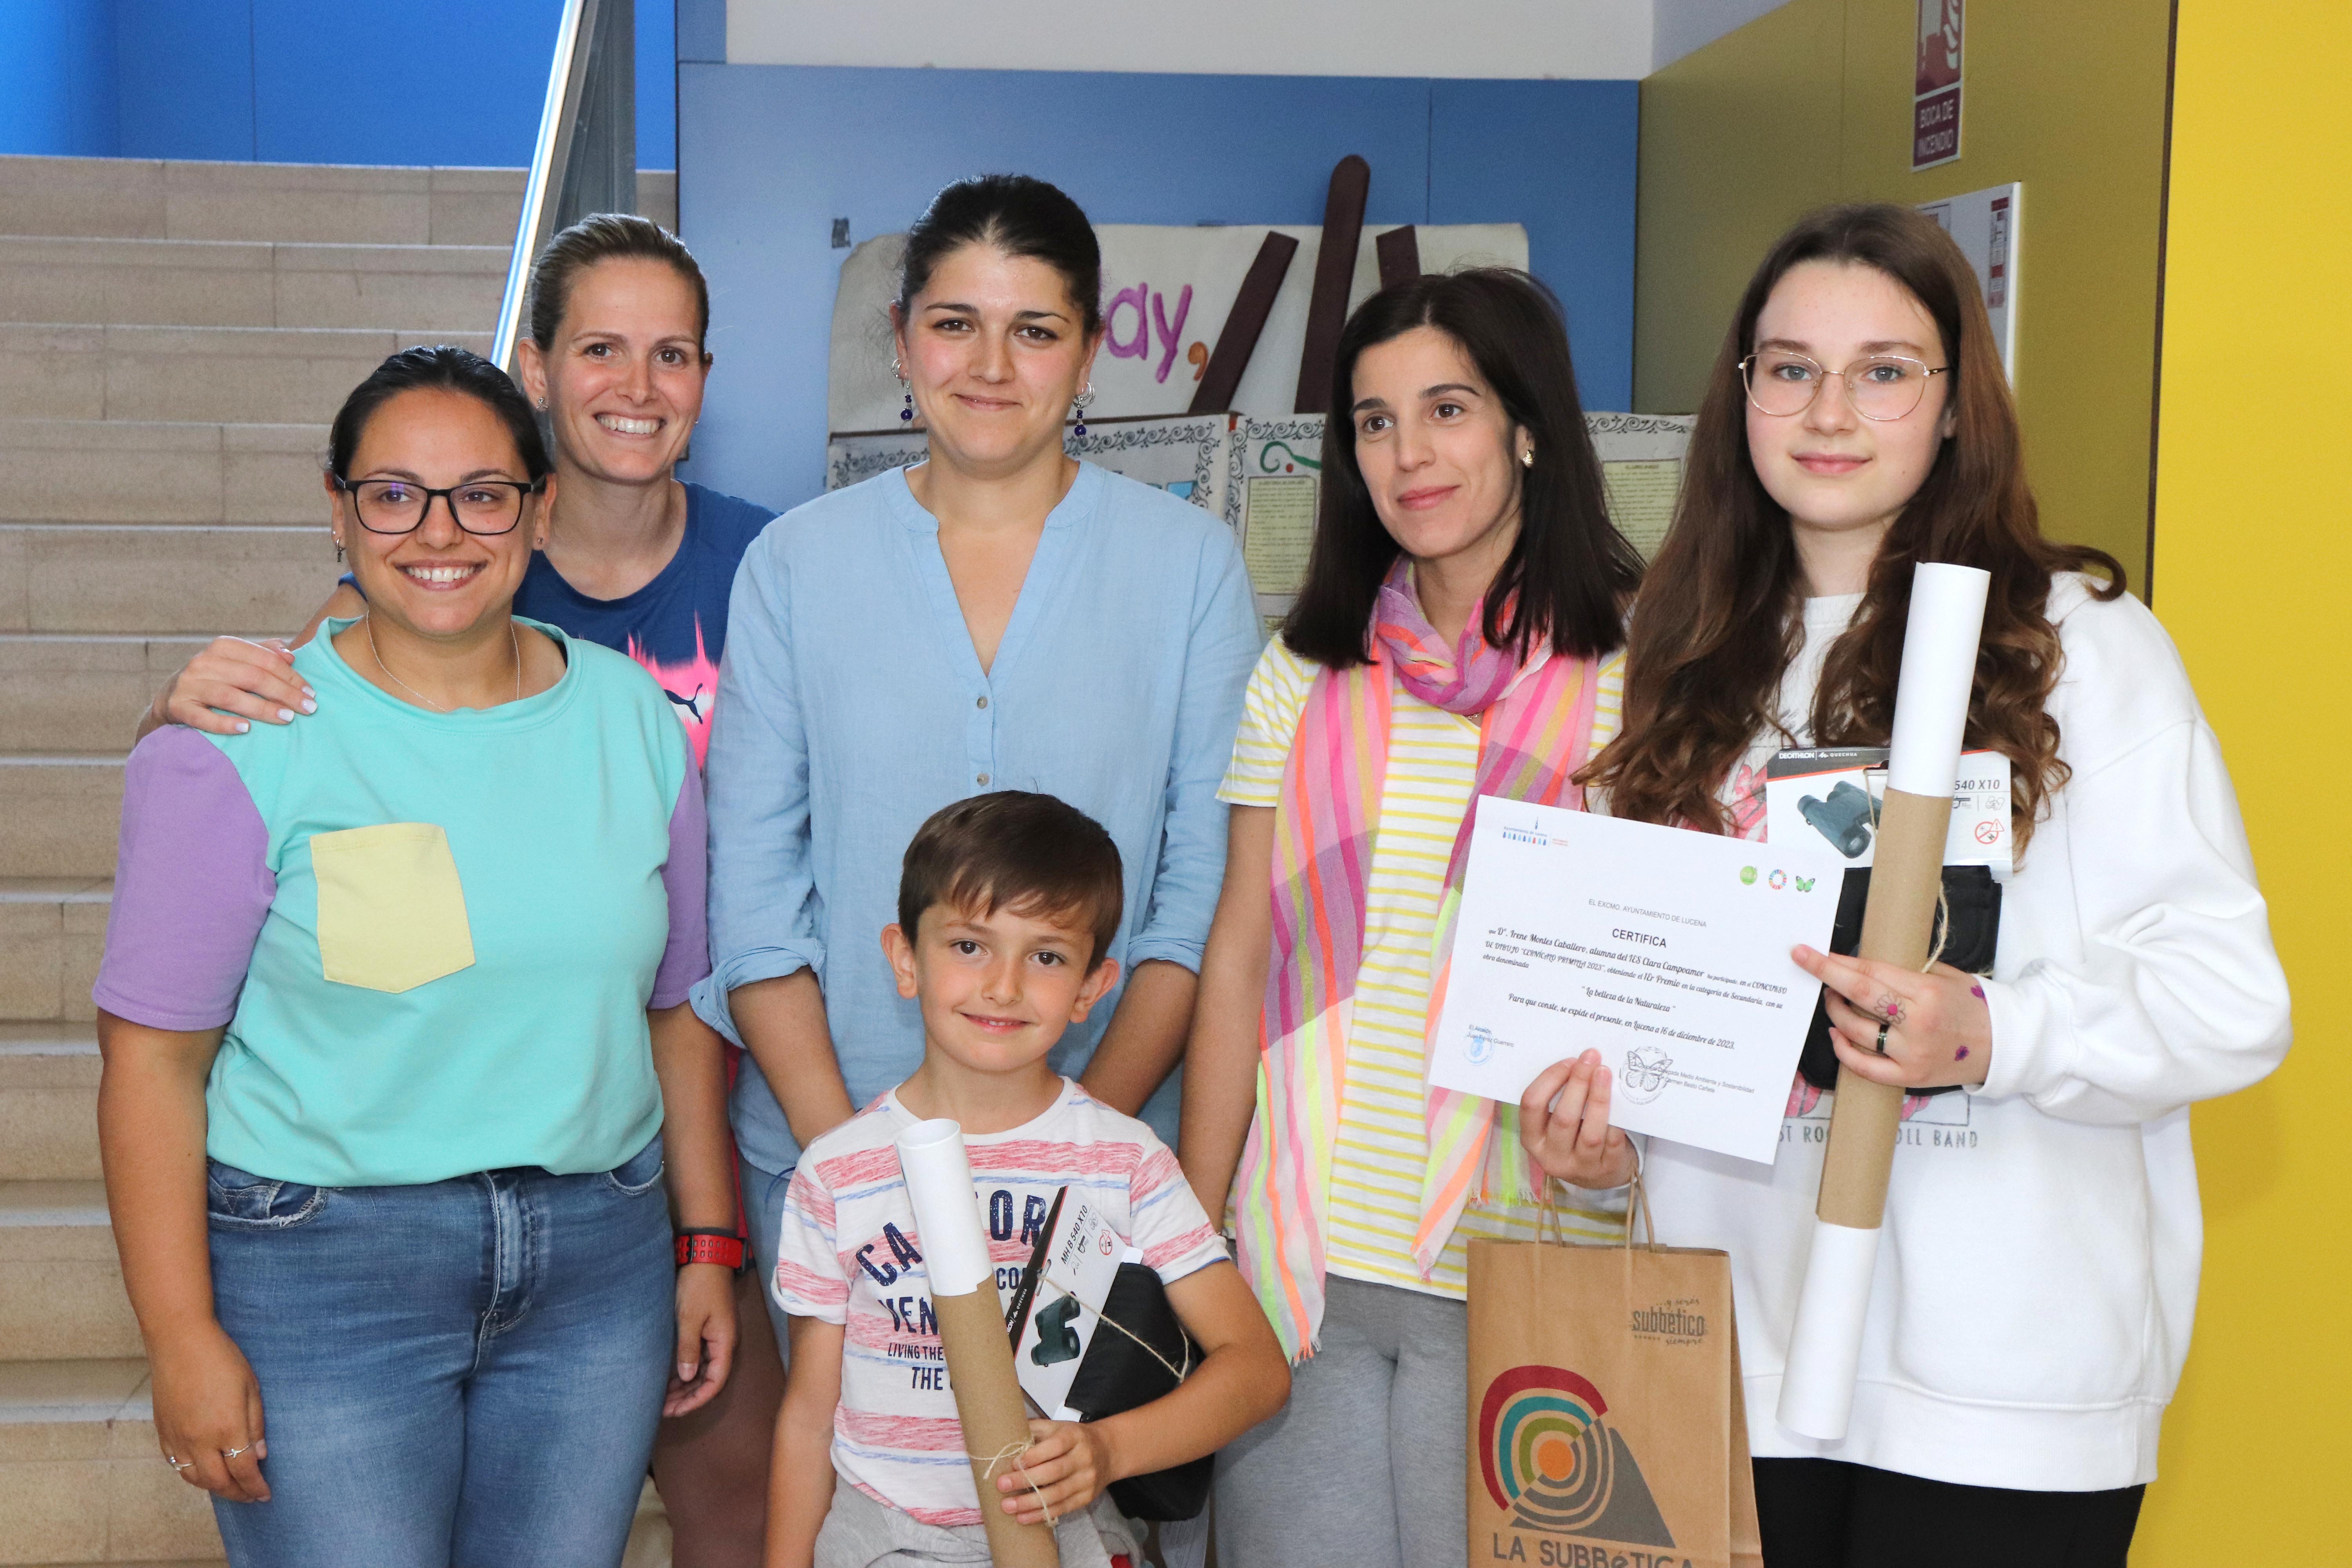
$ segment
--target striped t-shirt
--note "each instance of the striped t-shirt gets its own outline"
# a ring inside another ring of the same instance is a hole
[[[1392,692],[1390,746],[1370,862],[1361,965],[1356,985],[1339,1120],[1328,1182],[1326,1268],[1338,1276],[1460,1299],[1466,1297],[1466,1247],[1471,1238],[1528,1240],[1537,1234],[1533,1206],[1475,1203],[1465,1210],[1429,1279],[1423,1279],[1412,1255],[1428,1150],[1425,1122],[1425,1047],[1433,939],[1451,851],[1475,788],[1480,731],[1477,721],[1433,707],[1398,686]],[[1318,667],[1276,638],[1263,653],[1247,689],[1234,757],[1219,797],[1231,805],[1276,807],[1284,767]],[[1605,744],[1622,721],[1622,658],[1617,654],[1601,664],[1593,744]],[[1601,1212],[1571,1209],[1561,1214],[1570,1234],[1613,1240],[1622,1222]]]
[[[921,1247],[893,1142],[916,1120],[891,1091],[806,1147],[788,1187],[772,1291],[785,1312],[845,1326],[840,1401],[835,1411],[832,1458],[837,1473],[872,1499],[928,1524],[954,1528],[983,1522],[929,1300]],[[1145,1124],[1104,1105],[1068,1079],[1050,1110],[1018,1129],[965,1139],[1001,1289],[1010,1288],[1029,1260],[1057,1191],[1066,1185],[1098,1207],[1114,1229],[1168,1283],[1227,1258],[1174,1157]]]

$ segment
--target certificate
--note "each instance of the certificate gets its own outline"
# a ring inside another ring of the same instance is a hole
[[[1828,949],[1842,881],[1842,861],[1828,844],[1770,845],[1491,797],[1478,798],[1446,993],[1429,1061],[1429,1083],[1510,1102],[1554,1062],[1596,1048],[1614,1076],[1611,1121],[1622,1128],[1763,1163],[1774,1158],[1793,1073],[1820,987],[1789,955],[1797,943]]]

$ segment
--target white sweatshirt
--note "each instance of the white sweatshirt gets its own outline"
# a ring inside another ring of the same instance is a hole
[[[2133,597],[2100,603],[2071,574],[2053,581],[2048,612],[2060,629],[2066,664],[2049,703],[2073,778],[2052,802],[2004,893],[1996,968],[1985,984],[1993,1029],[1990,1075],[1982,1088],[1906,1104],[1848,1437],[1822,1444],[1781,1428],[1775,1418],[1787,1341],[1806,1260],[1831,1100],[1798,1084],[1772,1167],[1651,1140],[1645,1169],[1662,1240],[1730,1251],[1751,1450],[1759,1457],[1828,1457],[1948,1482],[2039,1490],[2097,1490],[2153,1479],[2160,1419],[2182,1370],[2194,1311],[2203,1236],[2187,1107],[2252,1085],[2281,1062],[2290,1037],[2288,999],[2230,778],[2175,648],[2153,616]],[[1810,601],[1805,647],[1785,680],[1781,705],[1801,742],[1821,661],[1859,598]]]

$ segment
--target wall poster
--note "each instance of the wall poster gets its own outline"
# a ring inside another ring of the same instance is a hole
[[[1920,205],[1919,209],[1930,216],[1953,237],[1977,275],[1996,344],[2012,387],[2016,384],[2017,293],[2019,269],[2021,183],[2011,183]]]

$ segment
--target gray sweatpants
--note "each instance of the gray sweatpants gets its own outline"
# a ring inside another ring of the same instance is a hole
[[[877,1502],[838,1477],[833,1502],[814,1546],[815,1568],[942,1568],[946,1565],[985,1565],[992,1562],[984,1525],[945,1527],[925,1524],[898,1510]],[[1139,1557],[1135,1531],[1105,1494],[1090,1510],[1058,1519],[1054,1532],[1062,1568],[1111,1568],[1112,1557],[1125,1555],[1131,1563]]]
[[[1319,1351],[1296,1368],[1286,1408],[1221,1451],[1216,1474],[1215,1528],[1218,1560],[1228,1568],[1435,1568],[1466,1563],[1466,1306],[1460,1301],[1329,1276]]]

